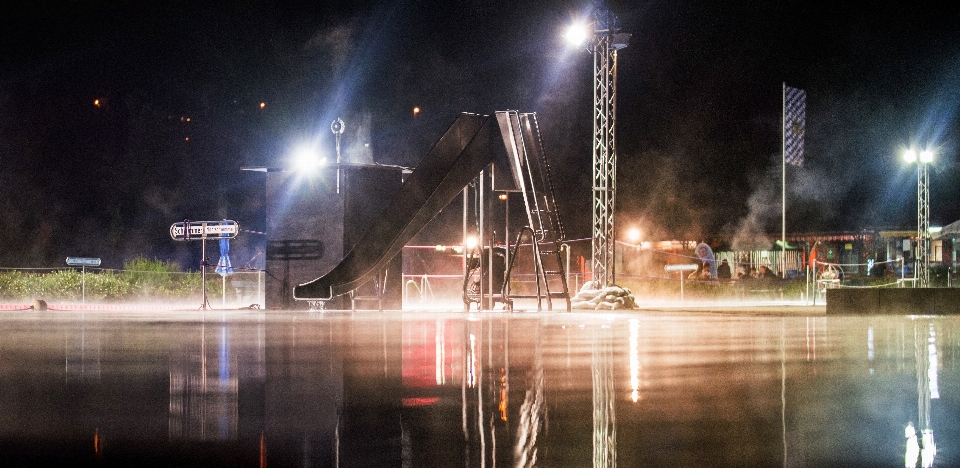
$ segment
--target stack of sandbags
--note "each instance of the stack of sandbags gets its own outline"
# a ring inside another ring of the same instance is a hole
[[[595,282],[587,282],[581,289],[575,297],[571,298],[571,305],[572,309],[610,310],[617,309],[630,309],[637,308],[632,292],[628,289],[617,286],[610,286],[601,288],[597,288]]]

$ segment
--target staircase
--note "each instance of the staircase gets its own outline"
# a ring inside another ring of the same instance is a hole
[[[570,310],[570,295],[568,290],[565,267],[561,255],[561,245],[564,239],[563,227],[558,213],[552,184],[535,114],[512,111],[499,111],[496,115],[508,154],[515,185],[522,194],[527,215],[527,225],[520,232],[512,249],[504,283],[502,295],[507,306],[512,309],[513,299],[536,298],[538,310],[542,310],[544,300],[548,311],[553,309],[553,299],[563,299],[566,303],[566,311]],[[529,245],[532,249],[536,279],[536,294],[510,294],[510,276],[525,234],[529,234]]]

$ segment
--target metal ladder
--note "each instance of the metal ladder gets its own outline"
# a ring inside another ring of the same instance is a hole
[[[353,289],[348,294],[350,302],[350,310],[354,312],[358,311],[357,302],[363,302],[376,301],[378,312],[384,312],[383,302],[386,291],[386,282],[389,270],[385,269],[376,273],[370,285],[373,287],[373,295],[364,295],[360,293],[360,288]]]
[[[536,298],[538,310],[542,310],[542,304],[545,299],[548,311],[553,309],[553,299],[565,299],[567,312],[571,307],[565,267],[561,257],[560,246],[564,239],[563,228],[557,208],[551,179],[535,114],[512,111],[496,112],[510,161],[515,184],[522,194],[527,215],[527,226],[520,230],[511,252],[502,294],[507,306],[512,309],[514,298]],[[529,233],[533,255],[536,278],[536,294],[523,294],[515,295],[510,293],[510,279],[525,233]]]

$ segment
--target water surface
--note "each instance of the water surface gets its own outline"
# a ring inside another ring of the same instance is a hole
[[[700,314],[632,313],[289,313],[260,311],[191,313],[11,312],[0,315],[0,465],[359,467],[633,466],[948,466],[957,465],[959,377],[955,358],[960,335],[960,319],[949,317],[765,317]]]

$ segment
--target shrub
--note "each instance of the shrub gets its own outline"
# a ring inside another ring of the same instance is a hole
[[[81,296],[81,289],[82,281],[81,272],[73,270],[58,270],[46,274],[38,275],[32,275],[36,278],[37,290],[31,295],[35,298],[42,298],[48,300],[57,300],[70,299]]]
[[[141,256],[124,263],[123,271],[120,275],[121,279],[129,285],[129,293],[136,299],[165,299],[173,297],[180,298],[191,294],[198,290],[200,285],[198,274],[183,273],[177,263],[158,260],[148,260]],[[196,276],[196,281],[192,278]]]
[[[86,280],[86,299],[93,301],[118,301],[130,298],[132,286],[123,279],[121,275],[110,271],[102,271],[92,275],[88,274]]]
[[[97,302],[106,301],[177,300],[198,300],[201,289],[200,274],[195,272],[182,272],[177,263],[138,257],[125,263],[123,271],[118,273],[108,270],[83,272],[71,269],[40,273],[13,271],[0,271],[0,300],[15,301],[29,301],[35,299],[63,301],[79,301],[84,294],[87,300]],[[219,278],[216,274],[208,278],[208,289],[219,286]]]
[[[21,300],[28,296],[26,274],[18,271],[5,271],[0,274],[0,298],[8,300]]]

